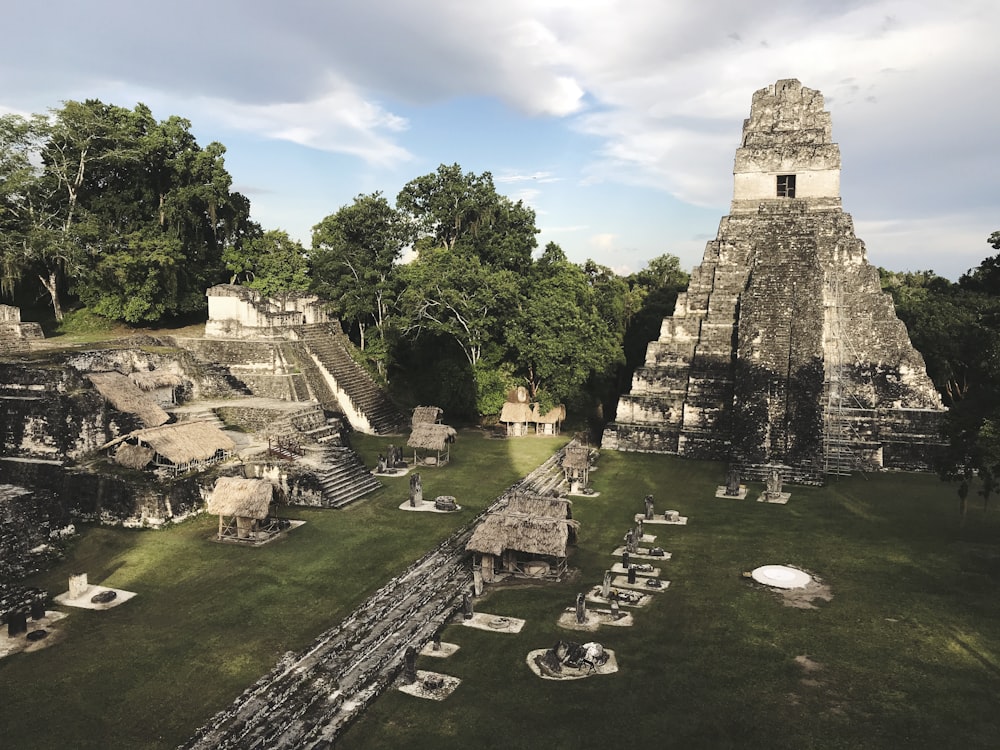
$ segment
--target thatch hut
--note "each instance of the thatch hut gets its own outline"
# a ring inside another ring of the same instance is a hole
[[[156,452],[150,447],[136,444],[120,443],[114,454],[114,461],[123,467],[139,470],[145,469],[153,460]]]
[[[413,426],[407,445],[414,449],[414,465],[421,465],[440,466],[448,463],[450,459],[450,444],[454,442],[458,431],[447,425],[422,423]]]
[[[543,414],[541,411],[540,405],[536,403],[532,409],[532,420],[536,426],[536,434],[551,435],[558,435],[561,430],[561,424],[565,421],[566,415],[566,410],[564,404],[557,405]]]
[[[133,372],[129,378],[139,389],[148,395],[161,405],[172,405],[176,403],[176,397],[177,389],[184,383],[183,378],[173,373],[161,370]]]
[[[233,477],[221,477],[217,480],[207,504],[207,512],[219,516],[218,540],[225,539],[259,541],[276,533],[277,528],[271,528],[264,522],[270,516],[270,506],[274,498],[274,487],[268,480]]]
[[[146,427],[156,427],[169,421],[169,416],[154,399],[145,393],[131,380],[119,371],[87,373],[86,377],[104,398],[118,411],[135,414]]]
[[[565,499],[520,493],[510,498],[505,506],[485,518],[475,530],[465,548],[472,553],[474,570],[478,570],[485,584],[507,575],[535,578],[560,578],[566,570],[569,544],[575,543],[579,523],[571,518],[571,502]]]
[[[528,425],[532,421],[533,413],[532,407],[529,403],[517,401],[506,401],[503,405],[499,419],[506,427],[506,436],[511,437],[519,437],[528,434]]]
[[[411,421],[411,429],[419,424],[433,424],[440,423],[444,410],[436,406],[418,406],[413,409]]]
[[[202,421],[192,421],[171,424],[135,431],[105,444],[104,449],[119,446],[115,454],[116,460],[124,444],[154,451],[151,460],[145,462],[142,466],[150,465],[176,475],[187,471],[201,469],[229,457],[235,448],[235,444],[229,436],[212,424]],[[133,464],[139,460],[140,453],[127,450],[122,459]]]
[[[567,446],[562,461],[562,466],[565,479],[568,484],[570,493],[582,493],[588,487],[590,468],[590,450],[588,446],[573,442]]]

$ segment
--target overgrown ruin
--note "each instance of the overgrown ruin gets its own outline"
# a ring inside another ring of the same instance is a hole
[[[328,321],[316,298],[285,300],[280,305],[225,289],[208,292],[229,304],[215,305],[204,337],[133,337],[86,347],[62,347],[43,338],[38,324],[20,324],[20,310],[3,306],[0,337],[0,555],[9,562],[0,571],[0,624],[8,611],[25,606],[38,595],[17,583],[41,564],[52,536],[76,520],[140,527],[158,527],[201,511],[218,476],[268,480],[284,503],[336,509],[382,486],[343,440],[349,429],[374,433],[399,432],[406,419],[351,355],[351,345],[337,323]]]
[[[820,93],[788,78],[755,92],[735,160],[732,212],[721,220],[717,238],[707,243],[702,263],[694,269],[687,292],[679,295],[673,316],[663,319],[659,338],[648,345],[644,364],[634,373],[630,392],[619,399],[616,418],[604,431],[602,447],[725,460],[741,465],[745,474],[763,476],[777,465],[789,480],[814,481],[824,474],[871,468],[927,468],[939,437],[943,405],[887,294],[882,292],[877,269],[868,263],[864,243],[855,236],[852,218],[840,208],[840,147],[831,140],[831,119]]]

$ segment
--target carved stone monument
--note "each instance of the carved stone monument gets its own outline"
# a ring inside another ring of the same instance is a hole
[[[786,78],[755,92],[735,157],[733,199],[729,216],[722,218],[716,239],[707,244],[701,264],[694,268],[687,291],[679,295],[673,315],[663,321],[658,339],[648,344],[644,364],[634,372],[630,392],[619,399],[615,418],[603,435],[602,448],[674,454],[739,462],[746,474],[763,478],[766,465],[780,462],[804,480],[861,468],[926,468],[932,464],[944,411],[940,397],[880,283],[878,270],[868,263],[864,243],[855,236],[852,218],[842,210],[840,192],[841,159],[821,93]]]
[[[406,647],[404,654],[403,682],[406,684],[411,684],[417,681],[416,661],[417,650],[411,645]]]
[[[613,579],[613,572],[609,570],[606,570],[603,579],[601,593],[602,598],[609,599],[611,582]]]
[[[585,624],[587,619],[586,608],[586,600],[583,593],[578,593],[576,598],[575,609],[576,620],[577,624]]]
[[[738,469],[734,468],[730,468],[727,474],[727,479],[725,493],[728,496],[735,497],[740,494],[740,477]]]
[[[86,572],[81,574],[73,575],[69,576],[69,599],[79,599],[86,595],[90,587],[88,582],[88,578]]]
[[[776,469],[773,469],[768,477],[766,486],[767,488],[767,494],[770,496],[775,496],[780,495],[782,488],[782,480],[780,472]]]
[[[468,590],[463,593],[463,618],[467,620],[472,619],[474,615],[474,608],[472,596]]]
[[[645,505],[644,516],[645,520],[653,520],[654,516],[654,504],[652,495],[647,495],[644,500],[644,507]]]
[[[414,507],[423,500],[421,479],[419,473],[415,473],[410,477],[409,484],[409,496],[410,506]]]

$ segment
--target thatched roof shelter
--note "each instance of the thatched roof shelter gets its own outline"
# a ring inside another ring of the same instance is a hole
[[[121,443],[114,455],[115,462],[122,466],[133,469],[139,470],[143,469],[154,459],[155,451],[150,447],[125,443]]]
[[[413,426],[407,445],[414,449],[414,464],[420,463],[419,452],[434,452],[437,456],[432,460],[425,458],[423,463],[441,465],[448,462],[450,455],[450,445],[456,438],[457,432],[454,428],[443,424],[420,423]]]
[[[575,541],[579,523],[571,518],[571,502],[565,499],[528,493],[518,493],[508,498],[506,505],[486,516],[473,533],[465,548],[478,556],[474,563],[474,570],[478,570],[484,582],[493,582],[497,574],[536,577],[540,575],[558,578],[566,568],[567,546]]]
[[[278,528],[260,523],[269,517],[270,507],[274,494],[274,487],[269,481],[261,479],[250,479],[239,477],[221,477],[217,480],[207,504],[207,512],[219,515],[218,539],[244,542],[265,540],[277,533]]]
[[[566,418],[566,410],[564,405],[560,404],[555,406],[543,414],[539,404],[533,404],[533,420],[536,424],[536,432],[544,434],[558,434],[562,423]]]
[[[207,504],[207,512],[213,514],[258,519],[263,519],[267,517],[274,492],[273,486],[268,480],[236,477],[221,477],[217,480]]]
[[[510,497],[505,508],[498,512],[508,515],[517,514],[538,517],[558,519],[572,519],[572,503],[570,499],[527,493],[519,493]]]
[[[129,375],[129,379],[142,391],[152,391],[163,388],[173,388],[178,387],[184,383],[183,378],[176,374],[161,370],[152,370],[150,371],[134,372]]]
[[[156,427],[169,421],[169,416],[156,402],[143,392],[126,376],[116,371],[87,373],[87,377],[101,395],[119,411],[135,414],[148,427]]]
[[[112,441],[101,447],[106,449],[124,442],[136,446],[150,448],[155,452],[153,460],[157,466],[169,468],[176,472],[200,467],[229,456],[235,448],[235,443],[227,434],[210,423],[202,421],[188,421],[135,431]]]
[[[588,446],[572,443],[566,447],[562,463],[562,467],[567,468],[581,470],[589,468],[590,460],[590,450]]]
[[[508,401],[503,404],[499,420],[505,423],[511,423],[520,422],[527,423],[533,421],[533,410],[531,404],[523,402],[514,402]]]
[[[590,465],[590,450],[588,446],[573,441],[566,448],[562,460],[562,466],[565,479],[569,484],[571,493],[578,493],[585,492],[589,483]]]
[[[411,428],[419,424],[434,424],[439,422],[443,414],[443,409],[436,406],[418,406],[413,410],[411,422]]]
[[[565,519],[523,516],[519,514],[494,513],[489,515],[479,524],[466,546],[466,550],[500,557],[505,551],[511,551],[565,559],[572,531],[578,526],[577,522]]]

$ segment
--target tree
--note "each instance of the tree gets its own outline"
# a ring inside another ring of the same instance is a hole
[[[621,361],[621,331],[624,324],[608,311],[613,306],[612,295],[603,294],[600,284],[593,283],[599,267],[593,264],[582,267],[568,261],[558,245],[550,244],[535,265],[530,281],[516,315],[506,329],[506,338],[517,372],[527,384],[531,398],[546,403],[556,403],[574,397],[589,378],[606,372]],[[602,283],[610,284],[606,277]]]
[[[631,379],[631,373],[643,362],[648,343],[658,338],[663,319],[673,314],[678,294],[688,286],[689,275],[681,269],[679,258],[670,254],[663,254],[650,260],[644,269],[627,277],[628,293],[626,297],[627,309],[627,324],[624,336],[624,345],[626,362],[619,381],[619,389],[626,388]]]
[[[4,182],[2,201],[8,229],[4,234],[3,251],[6,287],[11,275],[36,274],[51,298],[56,319],[62,319],[63,295],[72,291],[93,308],[133,323],[205,307],[204,288],[223,279],[222,250],[249,229],[249,201],[230,190],[231,179],[223,166],[224,147],[216,142],[201,150],[189,132],[190,122],[176,117],[158,124],[147,107],[140,104],[132,111],[90,99],[82,103],[70,101],[45,116],[4,118],[4,153],[0,159],[18,179]],[[154,265],[145,271],[125,255],[136,255]]]
[[[361,350],[368,347],[367,329],[374,326],[381,352],[376,360],[380,371],[384,371],[386,329],[395,295],[396,264],[405,248],[413,239],[414,227],[378,192],[371,195],[358,195],[351,205],[343,207],[314,226],[312,238],[313,290],[322,297],[329,300],[339,317],[352,323],[358,332]]]
[[[450,251],[476,255],[482,262],[495,267],[522,272],[530,266],[532,252],[537,245],[534,211],[519,201],[515,202],[496,193],[491,173],[463,173],[458,163],[449,166],[441,164],[436,172],[416,178],[405,185],[396,198],[397,207],[412,218],[420,236],[429,239],[431,245]]]
[[[1000,472],[1000,317],[1000,265],[997,258],[987,258],[976,269],[972,269],[955,284],[928,271],[910,275],[881,271],[883,287],[892,293],[900,317],[906,324],[914,344],[924,355],[929,374],[941,392],[949,410],[945,424],[948,445],[940,459],[938,468],[942,479],[957,482],[963,523],[972,479],[978,477],[986,509]]]
[[[506,314],[515,306],[519,295],[518,278],[511,270],[490,268],[477,257],[454,253],[442,248],[425,249],[414,262],[400,268],[400,279],[404,289],[399,300],[406,333],[414,337],[425,331],[450,338],[457,344],[474,371],[490,344],[502,339],[502,323]]]
[[[307,290],[310,284],[309,263],[306,251],[299,242],[291,239],[287,232],[280,230],[271,230],[245,239],[240,243],[231,245],[224,250],[223,257],[227,269],[232,272],[230,283],[241,283],[246,286],[260,291],[263,296],[270,297],[284,292]]]

